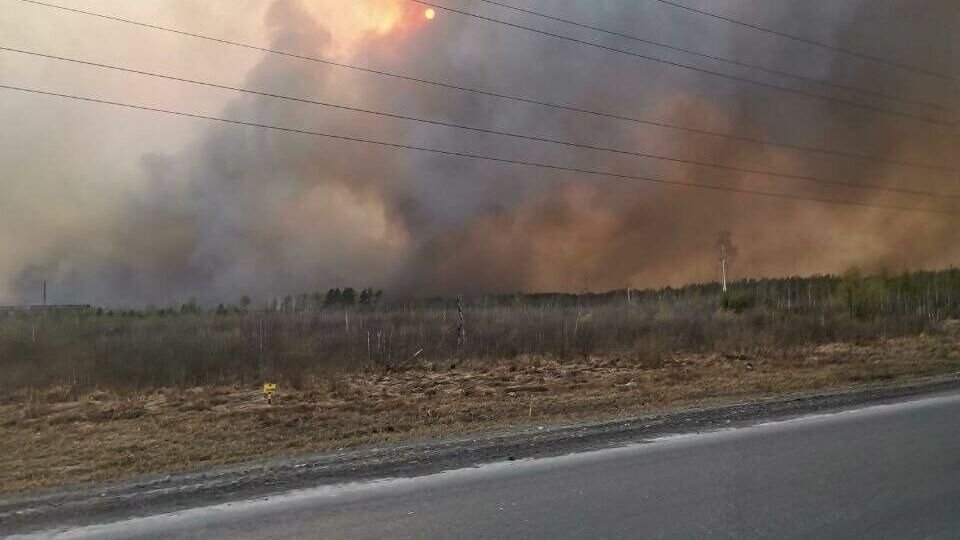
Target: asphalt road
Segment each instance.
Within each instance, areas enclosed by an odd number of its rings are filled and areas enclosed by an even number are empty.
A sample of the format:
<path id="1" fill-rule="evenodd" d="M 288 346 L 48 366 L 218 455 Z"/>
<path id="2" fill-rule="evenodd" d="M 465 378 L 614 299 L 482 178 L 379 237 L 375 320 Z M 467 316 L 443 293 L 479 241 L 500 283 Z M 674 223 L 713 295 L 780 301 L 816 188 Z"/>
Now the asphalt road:
<path id="1" fill-rule="evenodd" d="M 304 490 L 262 500 L 218 506 L 56 533 L 57 538 L 226 539 L 534 539 L 785 538 L 960 539 L 960 393 L 909 402 L 702 434 L 679 435 L 627 447 L 556 458 L 502 463 L 424 477 Z"/>

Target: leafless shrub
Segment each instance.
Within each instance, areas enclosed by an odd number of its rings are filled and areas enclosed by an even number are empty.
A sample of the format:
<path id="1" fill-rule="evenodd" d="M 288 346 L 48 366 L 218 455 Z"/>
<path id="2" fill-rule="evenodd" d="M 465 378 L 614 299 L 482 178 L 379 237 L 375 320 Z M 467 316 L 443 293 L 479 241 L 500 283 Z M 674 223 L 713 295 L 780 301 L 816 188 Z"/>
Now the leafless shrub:
<path id="1" fill-rule="evenodd" d="M 63 315 L 44 313 L 0 317 L 0 399 L 26 389 L 42 389 L 50 394 L 43 401 L 63 401 L 90 389 L 126 390 L 227 385 L 252 387 L 270 379 L 297 390 L 315 386 L 318 380 L 327 380 L 332 394 L 350 394 L 340 375 L 358 369 L 395 371 L 428 364 L 443 370 L 465 361 L 476 369 L 489 362 L 546 357 L 562 360 L 613 354 L 656 368 L 675 352 L 716 352 L 742 354 L 771 349 L 787 352 L 811 345 L 842 341 L 855 342 L 943 329 L 938 320 L 959 314 L 960 306 L 953 296 L 918 288 L 918 302 L 910 304 L 900 292 L 869 318 L 852 317 L 848 309 L 833 298 L 830 277 L 809 281 L 785 281 L 786 300 L 750 283 L 738 284 L 743 293 L 756 296 L 750 307 L 738 312 L 725 310 L 717 298 L 718 291 L 707 287 L 637 294 L 627 303 L 626 295 L 539 297 L 517 297 L 508 301 L 468 300 L 465 311 L 466 339 L 458 353 L 458 314 L 452 302 L 382 306 L 375 309 L 340 308 L 294 312 L 256 312 L 235 310 L 204 314 L 196 311 L 109 316 L 92 312 Z M 941 302 L 933 308 L 929 297 Z"/>

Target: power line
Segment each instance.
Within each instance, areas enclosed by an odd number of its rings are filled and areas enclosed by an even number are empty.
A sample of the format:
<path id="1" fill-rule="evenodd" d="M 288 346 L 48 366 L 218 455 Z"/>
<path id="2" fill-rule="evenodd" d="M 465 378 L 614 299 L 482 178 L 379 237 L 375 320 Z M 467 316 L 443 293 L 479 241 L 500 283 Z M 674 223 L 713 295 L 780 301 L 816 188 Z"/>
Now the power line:
<path id="1" fill-rule="evenodd" d="M 715 13 L 681 4 L 670 0 L 651 0 L 690 12 L 712 18 L 798 42 L 874 62 L 932 77 L 952 82 L 960 82 L 960 77 L 940 73 L 926 68 L 922 68 L 876 56 L 794 35 L 738 20 Z"/>
<path id="2" fill-rule="evenodd" d="M 889 187 L 803 175 L 792 174 L 720 164 L 594 145 L 466 125 L 338 104 L 334 103 L 238 87 L 95 62 L 1 46 L 0 51 L 4 51 L 122 72 L 265 97 L 377 116 L 500 136 L 583 149 L 704 167 L 728 171 L 757 175 L 872 191 L 877 191 L 935 198 L 960 198 L 960 196 L 929 191 Z"/>
<path id="3" fill-rule="evenodd" d="M 716 77 L 823 101 L 858 109 L 911 119 L 928 124 L 950 127 L 956 127 L 958 122 L 942 120 L 919 114 L 868 104 L 833 96 L 828 96 L 808 91 L 760 81 L 707 69 L 631 51 L 523 25 L 421 0 L 408 0 L 408 1 L 468 17 L 565 41 L 623 55 Z"/>
<path id="4" fill-rule="evenodd" d="M 668 129 L 700 135 L 721 138 L 758 145 L 782 148 L 790 150 L 899 166 L 938 171 L 953 174 L 960 173 L 960 167 L 889 158 L 855 152 L 815 147 L 744 135 L 733 134 L 701 128 L 689 127 L 636 117 L 586 109 L 579 107 L 496 92 L 432 80 L 328 60 L 323 58 L 284 51 L 133 20 L 34 0 L 12 0 L 19 2 L 146 28 L 236 47 L 360 72 L 450 90 L 570 112 L 597 117 Z"/>
<path id="5" fill-rule="evenodd" d="M 453 157 L 470 159 L 556 171 L 589 175 L 593 176 L 715 191 L 727 192 L 773 198 L 845 206 L 850 206 L 906 212 L 914 212 L 956 216 L 960 216 L 960 212 L 933 208 L 914 207 L 805 196 L 691 182 L 668 180 L 644 176 L 622 174 L 589 169 L 561 166 L 532 161 L 518 160 L 390 142 L 252 122 L 204 115 L 132 104 L 16 86 L 0 84 L 0 89 L 34 94 L 150 112 L 188 118 L 198 119 L 225 124 L 251 127 L 288 133 L 312 136 L 329 139 Z"/>
<path id="6" fill-rule="evenodd" d="M 830 88 L 852 92 L 860 93 L 865 95 L 910 105 L 921 106 L 949 113 L 956 113 L 953 109 L 934 102 L 901 97 L 883 92 L 817 78 L 737 60 L 673 45 L 625 33 L 548 14 L 534 10 L 520 7 L 493 0 L 475 0 L 477 1 L 545 19 L 570 25 L 666 49 L 716 61 L 743 68 L 755 70 L 808 83 L 814 83 Z"/>

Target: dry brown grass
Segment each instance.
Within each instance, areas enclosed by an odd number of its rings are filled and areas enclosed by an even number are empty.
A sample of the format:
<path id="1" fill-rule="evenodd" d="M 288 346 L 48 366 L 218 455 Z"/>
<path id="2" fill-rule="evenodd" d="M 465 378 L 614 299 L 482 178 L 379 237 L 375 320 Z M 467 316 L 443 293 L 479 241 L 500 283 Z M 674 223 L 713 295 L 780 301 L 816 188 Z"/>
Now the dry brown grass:
<path id="1" fill-rule="evenodd" d="M 521 356 L 499 362 L 423 364 L 403 370 L 380 369 L 330 375 L 298 391 L 283 387 L 274 406 L 268 406 L 256 389 L 233 386 L 154 390 L 146 393 L 89 391 L 79 395 L 72 387 L 56 386 L 40 391 L 27 389 L 6 397 L 0 405 L 0 490 L 10 492 L 93 481 L 119 480 L 147 473 L 175 472 L 264 457 L 462 433 L 511 425 L 553 423 L 621 415 L 633 416 L 669 408 L 737 401 L 759 397 L 900 380 L 956 372 L 960 367 L 960 335 L 900 338 L 863 344 L 830 344 L 776 352 L 761 347 L 747 353 L 638 353 L 567 358 Z"/>

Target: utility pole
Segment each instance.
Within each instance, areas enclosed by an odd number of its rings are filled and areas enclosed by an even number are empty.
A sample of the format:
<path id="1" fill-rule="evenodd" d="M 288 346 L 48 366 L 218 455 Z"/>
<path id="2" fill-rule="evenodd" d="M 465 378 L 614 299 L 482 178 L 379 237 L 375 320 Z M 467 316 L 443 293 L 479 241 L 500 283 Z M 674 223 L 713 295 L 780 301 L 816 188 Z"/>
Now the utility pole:
<path id="1" fill-rule="evenodd" d="M 47 306 L 47 284 L 46 280 L 43 280 L 42 285 L 42 306 L 45 307 Z"/>

